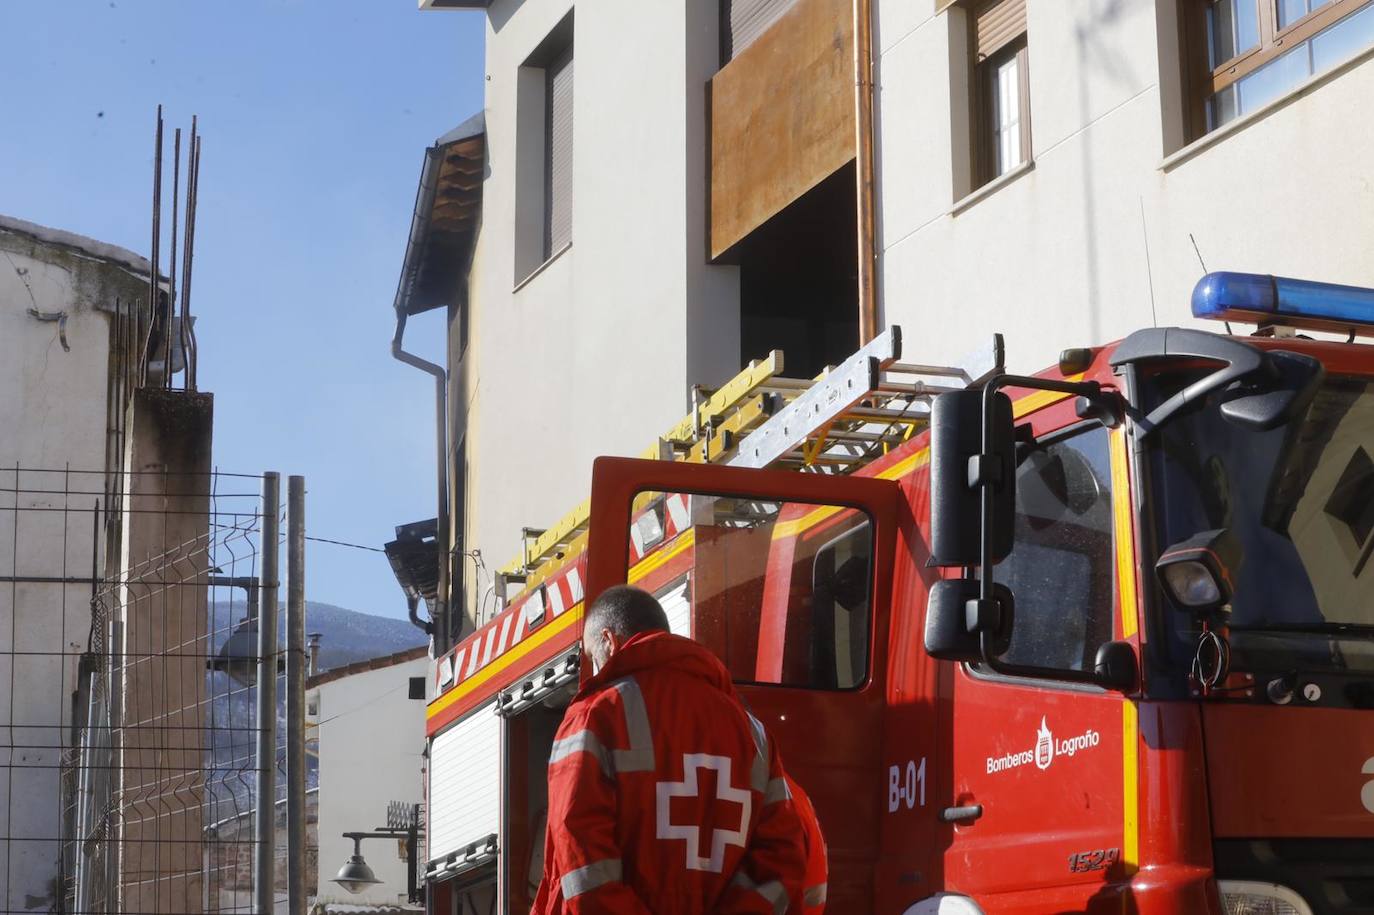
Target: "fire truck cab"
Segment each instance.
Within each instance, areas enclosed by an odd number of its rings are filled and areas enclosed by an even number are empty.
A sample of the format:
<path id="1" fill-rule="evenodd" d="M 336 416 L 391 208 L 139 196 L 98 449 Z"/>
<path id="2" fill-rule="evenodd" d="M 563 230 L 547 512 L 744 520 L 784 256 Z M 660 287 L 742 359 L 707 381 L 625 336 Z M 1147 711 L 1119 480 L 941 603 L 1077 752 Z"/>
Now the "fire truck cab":
<path id="1" fill-rule="evenodd" d="M 779 744 L 789 772 L 811 797 L 826 835 L 830 865 L 827 910 L 839 913 L 1374 913 L 1374 349 L 1353 339 L 1374 334 L 1374 291 L 1239 274 L 1210 274 L 1194 292 L 1195 315 L 1256 323 L 1269 335 L 1244 338 L 1176 328 L 1142 330 L 1111 346 L 1065 351 L 1059 366 L 1033 377 L 995 372 L 964 389 L 941 392 L 919 427 L 899 440 L 867 431 L 894 420 L 861 398 L 844 448 L 869 450 L 859 466 L 826 473 L 828 421 L 808 426 L 802 472 L 679 460 L 598 459 L 584 521 L 495 618 L 436 662 L 428 719 L 427 874 L 430 911 L 527 913 L 539 879 L 547 798 L 544 771 L 555 728 L 580 676 L 581 606 L 609 585 L 629 581 L 659 595 L 675 631 L 713 648 Z M 1298 335 L 1302 329 L 1346 332 L 1349 342 L 1321 342 Z M 758 431 L 733 443 L 744 455 Z"/>

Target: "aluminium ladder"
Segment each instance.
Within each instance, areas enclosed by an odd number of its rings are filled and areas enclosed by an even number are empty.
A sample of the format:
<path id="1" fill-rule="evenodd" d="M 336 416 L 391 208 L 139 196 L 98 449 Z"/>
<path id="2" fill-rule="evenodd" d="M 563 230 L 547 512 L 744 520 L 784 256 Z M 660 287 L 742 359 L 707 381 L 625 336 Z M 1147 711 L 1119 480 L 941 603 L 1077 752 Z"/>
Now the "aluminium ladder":
<path id="1" fill-rule="evenodd" d="M 843 362 L 812 380 L 783 378 L 783 357 L 779 350 L 749 364 L 740 374 L 704 399 L 695 388 L 693 411 L 658 439 L 640 457 L 754 468 L 774 466 L 819 473 L 850 473 L 902 443 L 929 423 L 931 397 L 947 391 L 976 387 L 1003 370 L 1004 354 L 1001 334 L 951 367 L 902 361 L 902 328 L 892 325 Z M 590 509 L 589 499 L 546 530 L 524 529 L 523 555 L 500 570 L 495 586 L 502 605 L 507 582 L 532 587 L 583 547 Z"/>

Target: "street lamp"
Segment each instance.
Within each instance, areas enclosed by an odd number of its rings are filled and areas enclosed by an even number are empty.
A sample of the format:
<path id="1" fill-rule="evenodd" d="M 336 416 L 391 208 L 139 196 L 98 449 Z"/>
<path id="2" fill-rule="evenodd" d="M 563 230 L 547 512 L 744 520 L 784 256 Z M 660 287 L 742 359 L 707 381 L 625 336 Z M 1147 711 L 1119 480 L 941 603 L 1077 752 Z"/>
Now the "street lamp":
<path id="1" fill-rule="evenodd" d="M 407 894 L 410 902 L 420 901 L 416 855 L 418 847 L 419 830 L 418 823 L 418 805 L 412 805 L 409 822 L 404 825 L 390 825 L 383 830 L 371 832 L 347 832 L 340 834 L 345 838 L 354 840 L 354 853 L 340 869 L 333 881 L 349 892 L 355 894 L 365 891 L 368 887 L 382 882 L 363 858 L 360 847 L 363 838 L 386 838 L 404 841 L 407 861 Z"/>
<path id="2" fill-rule="evenodd" d="M 382 883 L 371 868 L 365 861 L 361 853 L 360 845 L 363 838 L 378 837 L 387 835 L 375 833 L 344 833 L 343 837 L 354 840 L 354 853 L 340 869 L 333 880 L 350 893 L 357 894 L 366 890 L 369 886 Z"/>
<path id="3" fill-rule="evenodd" d="M 205 581 L 208 587 L 242 588 L 246 593 L 247 603 L 247 614 L 239 623 L 214 657 L 207 661 L 208 668 L 225 672 L 237 683 L 251 687 L 256 683 L 257 667 L 258 639 L 259 595 L 261 583 L 257 576 L 232 576 L 220 574 L 210 574 Z M 221 569 L 213 568 L 211 573 L 219 573 Z"/>

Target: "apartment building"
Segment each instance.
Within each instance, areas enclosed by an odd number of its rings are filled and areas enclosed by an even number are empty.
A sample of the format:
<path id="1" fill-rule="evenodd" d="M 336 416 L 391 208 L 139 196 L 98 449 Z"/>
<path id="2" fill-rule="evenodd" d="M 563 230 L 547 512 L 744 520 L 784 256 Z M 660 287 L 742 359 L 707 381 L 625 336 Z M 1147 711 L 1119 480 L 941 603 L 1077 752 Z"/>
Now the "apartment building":
<path id="1" fill-rule="evenodd" d="M 1097 0 L 1073 3 L 1020 0 L 977 4 L 880 2 L 875 41 L 882 320 L 920 331 L 911 337 L 922 357 L 966 350 L 993 328 L 1006 334 L 1009 364 L 1030 371 L 1053 362 L 1061 348 L 1107 342 L 1142 326 L 1188 324 L 1190 290 L 1205 270 L 1240 270 L 1363 285 L 1374 283 L 1368 252 L 1374 239 L 1370 106 L 1374 95 L 1374 9 L 1359 0 Z"/>
<path id="2" fill-rule="evenodd" d="M 782 349 L 788 376 L 811 377 L 887 325 L 903 326 L 905 359 L 949 364 L 996 331 L 1005 334 L 1010 368 L 1036 371 L 1067 347 L 1106 342 L 1141 326 L 1189 323 L 1188 296 L 1204 267 L 1374 284 L 1367 252 L 1374 237 L 1374 125 L 1374 5 L 1364 0 L 605 0 L 421 0 L 421 8 L 467 10 L 486 24 L 485 110 L 427 149 L 396 305 L 399 318 L 444 307 L 448 323 L 440 524 L 428 549 L 450 559 L 420 591 L 436 603 L 439 648 L 491 613 L 500 594 L 492 572 L 522 552 L 522 528 L 544 528 L 585 497 L 596 454 L 638 454 L 687 410 L 692 385 L 717 386 L 751 360 Z"/>

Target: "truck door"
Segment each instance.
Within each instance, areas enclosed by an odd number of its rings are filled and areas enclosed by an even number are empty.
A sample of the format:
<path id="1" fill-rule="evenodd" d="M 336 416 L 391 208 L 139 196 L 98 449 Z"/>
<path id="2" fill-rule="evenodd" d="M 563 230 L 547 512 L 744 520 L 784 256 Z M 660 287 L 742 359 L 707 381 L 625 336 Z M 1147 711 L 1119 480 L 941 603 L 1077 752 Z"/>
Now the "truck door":
<path id="1" fill-rule="evenodd" d="M 940 730 L 950 738 L 953 790 L 945 804 L 982 811 L 950 825 L 944 862 L 946 886 L 977 898 L 987 911 L 1121 911 L 1119 882 L 1134 861 L 1136 733 L 1133 703 L 1120 693 L 1078 683 L 1001 677 L 977 664 L 943 664 L 941 693 L 949 697 Z M 1015 541 L 1011 554 L 997 568 L 997 579 L 1011 588 L 1015 598 L 1014 630 L 1005 661 L 1051 669 L 1091 670 L 1097 648 L 1108 640 L 1135 636 L 1135 608 L 1124 448 L 1114 433 L 1093 422 L 1042 437 L 1018 469 Z"/>
<path id="2" fill-rule="evenodd" d="M 657 589 L 663 565 L 673 561 L 673 549 L 636 561 L 631 519 L 634 508 L 659 500 L 687 507 L 694 561 L 688 583 L 692 607 L 692 637 L 712 648 L 731 671 L 747 704 L 777 740 L 788 772 L 811 797 L 827 839 L 830 860 L 829 911 L 873 911 L 874 868 L 886 786 L 882 761 L 887 629 L 899 502 L 898 486 L 891 481 L 602 457 L 594 467 L 587 569 L 588 601 L 609 586 L 629 581 Z"/>

